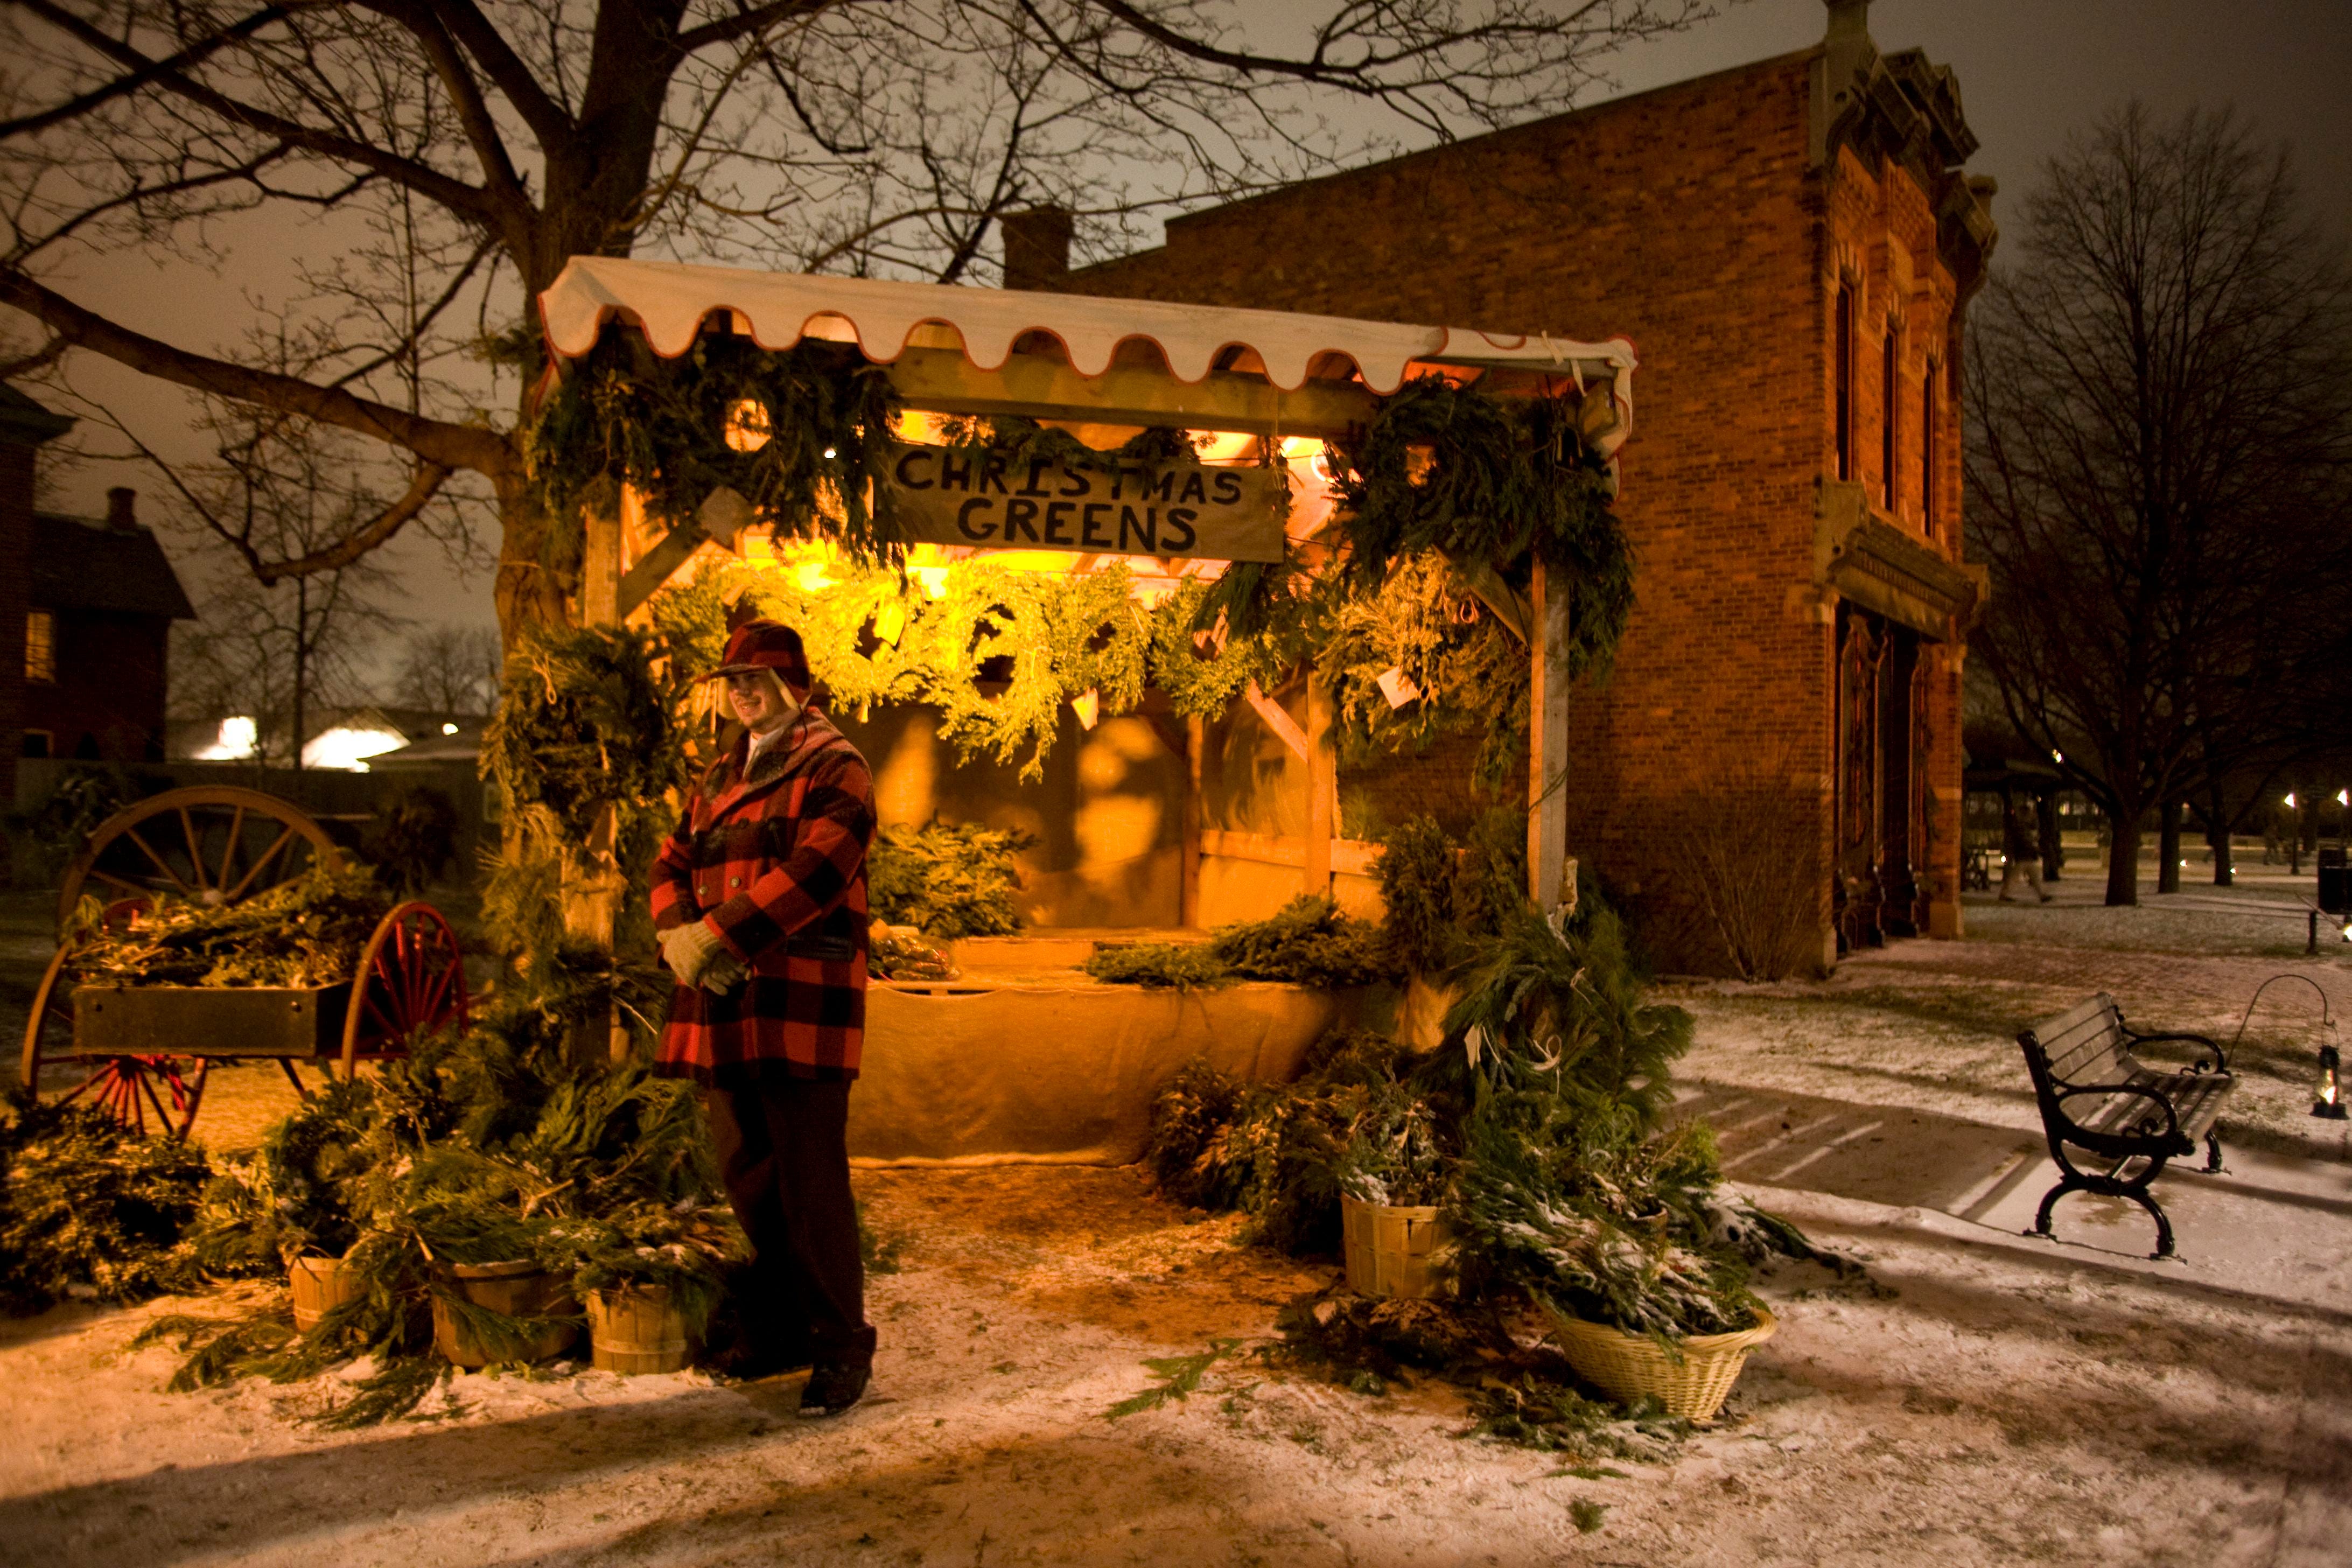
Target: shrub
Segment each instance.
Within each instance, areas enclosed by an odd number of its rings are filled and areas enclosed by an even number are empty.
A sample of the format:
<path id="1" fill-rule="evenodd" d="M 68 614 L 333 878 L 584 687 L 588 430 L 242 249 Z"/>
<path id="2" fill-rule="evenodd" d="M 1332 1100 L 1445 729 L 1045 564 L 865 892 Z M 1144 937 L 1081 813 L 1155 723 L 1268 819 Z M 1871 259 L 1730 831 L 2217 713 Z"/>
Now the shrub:
<path id="1" fill-rule="evenodd" d="M 1664 823 L 1669 864 L 1689 906 L 1687 940 L 1682 943 L 1705 968 L 1725 971 L 1748 981 L 1769 981 L 1814 971 L 1821 963 L 1819 805 L 1814 798 L 1788 783 L 1789 773 L 1750 764 L 1720 770 L 1715 781 L 1669 802 Z"/>

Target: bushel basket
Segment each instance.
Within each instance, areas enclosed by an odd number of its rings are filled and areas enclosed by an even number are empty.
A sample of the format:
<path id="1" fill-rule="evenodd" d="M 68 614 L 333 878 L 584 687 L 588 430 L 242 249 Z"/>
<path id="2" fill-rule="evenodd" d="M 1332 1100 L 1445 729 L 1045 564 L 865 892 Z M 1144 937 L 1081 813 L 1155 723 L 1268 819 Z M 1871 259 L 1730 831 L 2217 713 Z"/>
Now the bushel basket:
<path id="1" fill-rule="evenodd" d="M 1730 1393 L 1750 1351 L 1775 1332 L 1777 1321 L 1759 1306 L 1756 1327 L 1733 1332 L 1683 1338 L 1675 1342 L 1682 1352 L 1680 1363 L 1652 1339 L 1564 1315 L 1554 1318 L 1554 1338 L 1575 1372 L 1613 1397 L 1630 1403 L 1645 1396 L 1657 1398 L 1669 1415 L 1696 1422 L 1711 1420 Z"/>

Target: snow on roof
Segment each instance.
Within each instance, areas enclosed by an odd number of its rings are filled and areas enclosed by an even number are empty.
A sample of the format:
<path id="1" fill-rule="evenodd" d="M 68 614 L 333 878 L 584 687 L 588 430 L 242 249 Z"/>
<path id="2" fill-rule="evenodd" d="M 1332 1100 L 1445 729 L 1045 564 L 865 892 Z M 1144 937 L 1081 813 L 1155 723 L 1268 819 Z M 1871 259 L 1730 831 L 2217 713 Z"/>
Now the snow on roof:
<path id="1" fill-rule="evenodd" d="M 615 319 L 639 326 L 656 353 L 674 358 L 689 349 L 707 317 L 726 310 L 765 350 L 789 349 L 804 335 L 836 338 L 842 322 L 870 360 L 887 363 L 909 346 L 937 346 L 923 329 L 952 328 L 971 364 L 987 371 L 1002 367 L 1024 332 L 1045 331 L 1061 341 L 1076 373 L 1093 378 L 1108 371 L 1119 343 L 1139 339 L 1157 344 L 1176 379 L 1189 384 L 1205 379 L 1228 347 L 1255 350 L 1271 384 L 1296 391 L 1328 355 L 1345 356 L 1375 395 L 1392 393 L 1415 364 L 1548 371 L 1578 375 L 1613 375 L 1618 400 L 1630 407 L 1629 375 L 1637 363 L 1633 343 L 1621 337 L 1596 343 L 1434 326 L 1405 325 L 1276 311 L 840 277 L 774 273 L 648 260 L 575 257 L 539 299 L 548 342 L 566 359 L 588 353 L 605 322 Z"/>

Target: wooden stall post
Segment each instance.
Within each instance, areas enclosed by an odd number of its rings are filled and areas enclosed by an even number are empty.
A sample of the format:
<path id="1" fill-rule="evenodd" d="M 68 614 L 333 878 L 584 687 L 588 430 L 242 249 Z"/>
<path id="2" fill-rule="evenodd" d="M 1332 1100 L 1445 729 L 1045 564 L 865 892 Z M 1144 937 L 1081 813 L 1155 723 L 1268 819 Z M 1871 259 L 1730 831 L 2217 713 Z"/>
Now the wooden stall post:
<path id="1" fill-rule="evenodd" d="M 1180 923 L 1187 929 L 1201 925 L 1202 836 L 1204 819 L 1203 776 L 1206 725 L 1203 718 L 1196 714 L 1185 717 L 1185 781 L 1180 826 L 1181 851 L 1180 895 Z"/>
<path id="2" fill-rule="evenodd" d="M 1530 639 L 1530 768 L 1528 852 L 1530 897 L 1545 910 L 1575 900 L 1567 852 L 1568 698 L 1567 646 L 1570 629 L 1567 594 L 1549 592 L 1547 568 L 1538 561 L 1533 576 L 1533 636 Z"/>
<path id="3" fill-rule="evenodd" d="M 1310 896 L 1326 897 L 1331 893 L 1331 844 L 1336 832 L 1336 760 L 1331 695 L 1320 679 L 1310 673 L 1307 683 L 1308 797 L 1306 832 L 1304 891 Z"/>

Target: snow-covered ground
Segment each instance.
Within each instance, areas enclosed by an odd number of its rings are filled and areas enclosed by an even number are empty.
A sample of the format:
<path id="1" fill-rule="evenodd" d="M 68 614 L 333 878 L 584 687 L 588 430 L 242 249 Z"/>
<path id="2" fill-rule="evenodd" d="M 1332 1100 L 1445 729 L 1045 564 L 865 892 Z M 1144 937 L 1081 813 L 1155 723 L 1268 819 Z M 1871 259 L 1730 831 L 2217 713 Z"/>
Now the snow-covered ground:
<path id="1" fill-rule="evenodd" d="M 322 1434 L 292 1419 L 326 1391 L 253 1385 L 183 1396 L 160 1392 L 173 1355 L 124 1348 L 153 1311 L 67 1308 L 0 1329 L 0 1562 L 51 1564 L 593 1563 L 2011 1563 L 2333 1564 L 2352 1550 L 2352 1173 L 2337 1127 L 2309 1119 L 2312 988 L 2273 986 L 2248 1029 L 2229 1175 L 2167 1174 L 2158 1187 L 2180 1228 L 2182 1262 L 2150 1263 L 2143 1215 L 2079 1196 L 2060 1206 L 2057 1243 L 2019 1237 L 2047 1179 L 2014 1030 L 2101 988 L 2147 1026 L 2232 1028 L 2255 984 L 2282 969 L 2307 973 L 2339 1011 L 2352 1005 L 2352 964 L 2244 952 L 2221 932 L 2173 939 L 2120 946 L 2134 911 L 2084 913 L 2068 900 L 2037 909 L 1969 909 L 1970 942 L 1905 944 L 1852 961 L 1821 985 L 1670 987 L 1700 1018 L 1685 1106 L 1717 1121 L 1733 1176 L 1822 1241 L 1867 1261 L 1867 1285 L 1806 1265 L 1766 1282 L 1783 1328 L 1753 1359 L 1722 1425 L 1663 1462 L 1578 1467 L 1471 1437 L 1458 1394 L 1434 1384 L 1368 1397 L 1253 1361 L 1281 1304 L 1334 1274 L 1239 1244 L 1235 1224 L 1163 1205 L 1131 1171 L 1045 1168 L 859 1173 L 871 1223 L 899 1244 L 903 1270 L 871 1282 L 883 1347 L 872 1397 L 838 1422 L 796 1421 L 796 1386 L 578 1373 L 539 1380 L 461 1376 L 425 1420 L 360 1434 Z M 1113 1422 L 1106 1412 L 1151 1382 L 1144 1358 L 1201 1352 L 1221 1338 L 1244 1342 L 1190 1399 Z M 2215 922 L 2279 918 L 2213 909 Z"/>

